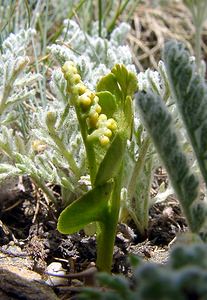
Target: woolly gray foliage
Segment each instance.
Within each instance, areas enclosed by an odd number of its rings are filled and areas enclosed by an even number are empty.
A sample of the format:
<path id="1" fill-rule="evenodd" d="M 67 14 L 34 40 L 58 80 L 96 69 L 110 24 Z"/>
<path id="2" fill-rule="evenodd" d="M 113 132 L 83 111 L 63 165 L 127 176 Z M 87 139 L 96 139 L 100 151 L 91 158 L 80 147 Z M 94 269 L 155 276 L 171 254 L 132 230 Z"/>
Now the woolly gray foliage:
<path id="1" fill-rule="evenodd" d="M 93 29 L 91 35 L 84 32 L 75 21 L 66 19 L 64 23 L 65 27 L 63 35 L 64 41 L 63 45 L 52 44 L 54 45 L 48 47 L 54 57 L 62 64 L 67 60 L 71 60 L 75 62 L 85 83 L 91 88 L 94 89 L 98 79 L 102 76 L 107 74 L 116 63 L 123 63 L 130 70 L 136 71 L 132 63 L 132 59 L 129 47 L 125 45 L 126 36 L 130 30 L 130 26 L 126 23 L 122 23 L 113 31 L 109 40 L 104 37 L 102 38 L 98 36 L 98 27 L 96 22 L 92 27 Z M 103 29 L 103 37 L 105 32 L 107 30 Z"/>
<path id="2" fill-rule="evenodd" d="M 31 37 L 35 34 L 35 30 L 29 29 L 27 30 L 22 30 L 17 34 L 11 33 L 7 39 L 3 42 L 2 47 L 2 52 L 0 55 L 0 105 L 1 123 L 5 122 L 5 118 L 7 119 L 7 123 L 14 118 L 8 118 L 8 113 L 9 113 L 11 117 L 11 111 L 8 112 L 8 109 L 13 104 L 19 103 L 23 100 L 29 99 L 33 97 L 36 91 L 30 87 L 40 78 L 40 74 L 30 73 L 27 67 L 29 60 L 26 51 L 27 47 L 31 40 Z M 7 115 L 3 115 L 3 112 L 7 109 Z"/>
<path id="3" fill-rule="evenodd" d="M 166 44 L 164 52 L 164 57 L 171 86 L 175 99 L 181 115 L 186 127 L 188 135 L 190 139 L 196 155 L 201 171 L 207 184 L 207 137 L 206 133 L 207 127 L 207 86 L 204 79 L 200 75 L 196 73 L 195 64 L 190 62 L 189 55 L 182 44 L 172 41 Z"/>
<path id="4" fill-rule="evenodd" d="M 129 280 L 122 276 L 118 275 L 113 275 L 102 273 L 98 274 L 97 279 L 101 288 L 85 288 L 79 297 L 80 300 L 98 299 L 103 300 L 108 300 L 112 299 L 121 300 L 127 299 L 132 300 L 155 300 L 166 299 L 170 300 L 199 299 L 205 299 L 207 291 L 206 281 L 207 279 L 207 263 L 207 246 L 200 241 L 196 244 L 178 246 L 171 251 L 167 264 L 159 265 L 149 262 L 142 262 L 139 258 L 131 257 L 131 261 L 134 261 L 133 276 Z"/>
<path id="5" fill-rule="evenodd" d="M 207 213 L 206 205 L 197 200 L 198 194 L 198 179 L 192 174 L 188 165 L 186 157 L 182 151 L 172 124 L 172 118 L 161 98 L 150 91 L 146 92 L 139 92 L 137 96 L 137 103 L 145 126 L 152 139 L 157 151 L 165 165 L 175 191 L 180 201 L 187 219 L 190 227 L 193 232 L 198 232 L 204 224 Z M 200 208 L 202 204 L 203 209 Z"/>

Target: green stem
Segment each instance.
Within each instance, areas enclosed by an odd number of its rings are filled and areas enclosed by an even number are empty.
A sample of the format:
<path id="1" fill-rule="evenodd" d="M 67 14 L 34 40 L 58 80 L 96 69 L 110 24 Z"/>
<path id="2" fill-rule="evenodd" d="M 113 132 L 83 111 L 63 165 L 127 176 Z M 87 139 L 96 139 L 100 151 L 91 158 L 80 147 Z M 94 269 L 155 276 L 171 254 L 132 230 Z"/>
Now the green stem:
<path id="1" fill-rule="evenodd" d="M 136 217 L 138 216 L 136 214 L 134 210 L 135 209 L 133 209 L 130 207 L 126 209 L 128 209 L 128 212 L 131 218 L 135 224 L 138 231 L 141 236 L 144 237 L 145 235 L 145 230 L 143 229 L 143 225 L 140 219 Z"/>
<path id="2" fill-rule="evenodd" d="M 120 5 L 119 3 L 119 5 L 113 19 L 112 20 L 107 29 L 108 33 L 111 33 L 113 30 L 115 26 L 116 22 L 118 18 L 122 13 L 130 1 L 131 0 L 127 0 L 122 4 L 124 5 Z"/>
<path id="3" fill-rule="evenodd" d="M 48 39 L 48 44 L 52 44 L 56 42 L 56 41 L 60 36 L 62 34 L 63 30 L 65 27 L 66 26 L 62 25 L 56 29 L 55 27 L 55 33 L 51 35 L 50 36 Z M 76 15 L 78 11 L 86 1 L 87 0 L 80 0 L 78 4 L 74 7 L 70 11 L 68 14 L 67 20 L 68 19 L 72 19 L 74 15 Z M 63 40 L 64 42 L 66 39 L 67 33 L 69 29 L 69 26 L 67 26 L 65 34 Z"/>
<path id="4" fill-rule="evenodd" d="M 133 17 L 133 15 L 137 8 L 139 3 L 140 3 L 140 0 L 135 0 L 131 3 L 133 3 L 131 7 L 130 8 L 130 9 L 127 13 L 127 17 L 125 21 L 127 22 L 131 22 L 131 21 Z"/>
<path id="5" fill-rule="evenodd" d="M 120 204 L 120 197 L 122 177 L 123 168 L 122 166 L 119 175 L 120 177 L 114 179 L 114 187 L 111 198 L 109 202 L 108 210 L 105 214 L 105 223 L 97 223 L 97 258 L 96 263 L 98 270 L 110 273 L 111 272 L 111 268 L 113 257 L 113 252 L 117 226 L 119 214 Z"/>
<path id="6" fill-rule="evenodd" d="M 108 222 L 102 223 L 98 223 L 97 226 L 97 256 L 96 265 L 99 271 L 102 272 L 106 272 L 110 273 L 111 272 L 111 268 L 113 257 L 113 253 L 115 238 L 117 224 L 116 222 L 116 226 L 113 225 L 115 225 L 110 218 L 112 216 L 108 216 Z"/>
<path id="7" fill-rule="evenodd" d="M 201 39 L 202 29 L 202 25 L 199 24 L 195 26 L 196 30 L 195 37 L 195 52 L 196 62 L 197 72 L 200 73 L 201 59 Z"/>
<path id="8" fill-rule="evenodd" d="M 112 5 L 113 7 L 113 1 L 106 1 L 109 3 L 106 3 L 105 8 L 103 14 L 103 19 L 106 20 L 106 16 L 107 18 L 110 14 L 110 13 L 113 9 Z"/>
<path id="9" fill-rule="evenodd" d="M 87 157 L 90 174 L 90 176 L 92 187 L 94 184 L 97 172 L 97 167 L 95 154 L 94 149 L 92 145 L 88 143 L 88 140 L 85 144 Z"/>
<path id="10" fill-rule="evenodd" d="M 98 19 L 99 25 L 99 37 L 102 37 L 102 0 L 99 0 L 98 3 L 99 17 L 99 21 Z"/>
<path id="11" fill-rule="evenodd" d="M 48 16 L 49 2 L 50 1 L 46 0 L 45 11 L 44 29 L 43 32 L 43 44 L 42 55 L 44 56 L 46 55 L 47 39 L 48 22 Z"/>
<path id="12" fill-rule="evenodd" d="M 13 85 L 16 79 L 21 72 L 24 68 L 26 66 L 27 62 L 25 61 L 23 65 L 18 69 L 15 71 L 13 71 L 12 77 L 6 82 L 3 88 L 3 91 L 2 96 L 0 100 L 0 115 L 3 114 L 4 110 L 6 109 L 8 105 L 7 104 L 7 99 L 8 99 L 11 92 L 13 88 Z M 7 75 L 8 77 L 8 74 Z"/>
<path id="13" fill-rule="evenodd" d="M 68 15 L 68 19 L 72 19 L 72 18 L 75 14 L 76 16 L 78 9 L 79 11 L 82 6 L 86 1 L 87 0 L 80 0 L 78 4 L 74 7 L 73 8 L 69 14 Z"/>
<path id="14" fill-rule="evenodd" d="M 0 100 L 0 115 L 2 115 L 7 106 L 7 104 L 6 103 L 9 96 L 12 90 L 12 87 L 15 80 L 15 78 L 14 78 L 10 80 L 8 80 L 10 81 L 6 83 L 3 89 L 3 94 L 1 99 Z"/>
<path id="15" fill-rule="evenodd" d="M 148 153 L 148 150 L 151 143 L 149 136 L 147 136 L 142 143 L 142 145 L 139 152 L 139 156 L 135 164 L 131 178 L 127 189 L 128 191 L 128 195 L 129 199 L 132 199 L 135 193 L 136 187 L 136 183 L 137 179 L 140 175 L 143 169 L 147 153 Z"/>
<path id="16" fill-rule="evenodd" d="M 149 212 L 149 206 L 150 192 L 152 176 L 153 159 L 153 155 L 152 154 L 149 158 L 145 159 L 145 165 L 141 174 L 141 177 L 136 185 L 136 192 L 134 197 L 135 199 L 135 215 L 138 222 L 140 226 L 139 225 L 138 229 L 140 233 L 143 238 L 146 238 L 147 228 L 148 230 Z"/>
<path id="17" fill-rule="evenodd" d="M 153 160 L 153 156 L 152 154 L 150 158 L 146 165 L 147 169 L 146 171 L 147 179 L 145 192 L 144 196 L 143 207 L 143 226 L 145 230 L 146 230 L 148 226 L 149 216 L 149 206 L 150 192 L 152 180 L 153 161 Z"/>
<path id="18" fill-rule="evenodd" d="M 60 129 L 63 125 L 68 115 L 70 107 L 70 103 L 68 102 L 65 107 L 62 116 L 61 114 L 61 118 L 58 125 L 57 124 L 57 129 Z"/>
<path id="19" fill-rule="evenodd" d="M 74 104 L 77 102 L 76 97 L 78 97 L 74 95 L 71 99 L 71 103 L 74 105 L 80 128 L 81 133 L 83 140 L 86 152 L 87 157 L 90 176 L 92 186 L 93 186 L 95 179 L 95 178 L 97 171 L 97 167 L 95 154 L 93 146 L 87 139 L 88 133 L 87 134 L 86 118 L 84 117 L 82 117 L 82 115 L 78 106 Z"/>

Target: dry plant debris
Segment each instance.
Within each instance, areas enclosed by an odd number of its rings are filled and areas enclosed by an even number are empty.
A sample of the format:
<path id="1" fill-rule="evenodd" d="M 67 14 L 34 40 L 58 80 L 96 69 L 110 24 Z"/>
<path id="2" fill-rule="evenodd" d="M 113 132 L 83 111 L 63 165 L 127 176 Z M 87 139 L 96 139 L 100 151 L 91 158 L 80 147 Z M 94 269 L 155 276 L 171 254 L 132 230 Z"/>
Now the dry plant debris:
<path id="1" fill-rule="evenodd" d="M 194 32 L 194 27 L 192 23 L 192 19 L 190 13 L 183 4 L 177 1 L 171 1 L 165 5 L 152 7 L 152 3 L 149 0 L 148 3 L 138 6 L 137 10 L 134 15 L 133 22 L 133 28 L 128 38 L 129 43 L 132 50 L 134 62 L 140 71 L 144 71 L 148 67 L 157 68 L 157 64 L 160 58 L 160 52 L 163 47 L 165 41 L 171 39 L 175 39 L 185 43 L 193 56 Z M 207 46 L 205 42 L 207 39 L 207 22 L 204 27 L 202 47 L 204 56 L 207 57 Z"/>

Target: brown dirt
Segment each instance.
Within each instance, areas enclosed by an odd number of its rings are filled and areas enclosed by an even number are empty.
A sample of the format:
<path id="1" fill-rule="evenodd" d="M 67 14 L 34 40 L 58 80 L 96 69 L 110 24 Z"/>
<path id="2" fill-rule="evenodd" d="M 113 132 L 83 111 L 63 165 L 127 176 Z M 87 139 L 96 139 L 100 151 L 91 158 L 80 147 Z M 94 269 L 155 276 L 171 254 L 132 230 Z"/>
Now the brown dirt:
<path id="1" fill-rule="evenodd" d="M 52 204 L 47 201 L 39 191 L 38 192 L 27 177 L 8 183 L 4 188 L 4 198 L 1 198 L 0 235 L 0 258 L 1 262 L 0 271 L 6 278 L 22 275 L 14 280 L 14 283 L 12 295 L 7 295 L 4 286 L 12 284 L 6 279 L 0 282 L 0 292 L 5 295 L 5 299 L 19 299 L 17 295 L 22 292 L 21 286 L 27 285 L 31 286 L 31 294 L 29 290 L 25 290 L 26 295 L 24 299 L 33 299 L 32 296 L 36 288 L 37 276 L 39 276 L 38 284 L 43 286 L 40 292 L 35 299 L 44 299 L 45 286 L 44 282 L 49 278 L 46 274 L 46 267 L 53 262 L 60 262 L 66 273 L 75 278 L 68 278 L 64 283 L 64 287 L 53 287 L 54 291 L 46 285 L 46 290 L 50 289 L 54 299 L 70 299 L 71 291 L 83 285 L 89 274 L 84 274 L 75 279 L 76 276 L 71 274 L 83 272 L 93 265 L 95 265 L 96 255 L 96 240 L 94 236 L 85 236 L 84 231 L 71 235 L 61 235 L 56 229 L 56 224 L 59 213 Z M 121 273 L 126 276 L 130 276 L 131 270 L 128 261 L 128 253 L 135 254 L 141 257 L 145 260 L 150 260 L 159 263 L 165 263 L 168 258 L 170 246 L 178 232 L 182 232 L 186 230 L 186 224 L 177 202 L 175 198 L 170 198 L 163 203 L 155 204 L 150 210 L 150 215 L 149 226 L 146 240 L 141 241 L 134 224 L 120 224 L 118 227 L 114 253 L 113 273 Z M 27 284 L 24 281 L 28 271 L 30 275 Z M 14 275 L 13 270 L 18 267 L 21 271 Z M 17 284 L 19 279 L 21 283 Z"/>

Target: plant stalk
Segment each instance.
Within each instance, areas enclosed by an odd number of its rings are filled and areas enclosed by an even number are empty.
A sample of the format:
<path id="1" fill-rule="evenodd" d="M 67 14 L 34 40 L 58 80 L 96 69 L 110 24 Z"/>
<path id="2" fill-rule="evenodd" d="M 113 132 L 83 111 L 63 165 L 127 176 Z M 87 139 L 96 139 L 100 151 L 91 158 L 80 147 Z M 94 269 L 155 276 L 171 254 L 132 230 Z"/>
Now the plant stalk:
<path id="1" fill-rule="evenodd" d="M 76 116 L 77 116 L 80 127 L 81 135 L 82 136 L 86 152 L 87 160 L 88 160 L 88 164 L 90 175 L 91 183 L 93 187 L 93 185 L 95 180 L 96 172 L 97 174 L 97 169 L 95 153 L 93 147 L 89 141 L 88 143 L 87 136 L 87 131 L 86 122 L 85 118 L 81 117 L 81 114 L 76 104 L 75 106 L 76 100 L 76 96 L 71 97 L 71 101 L 73 104 L 75 108 L 76 112 Z"/>
<path id="2" fill-rule="evenodd" d="M 199 25 L 199 24 L 194 27 L 196 27 L 195 40 L 195 52 L 196 64 L 197 72 L 200 73 L 201 61 L 201 43 L 202 29 L 202 25 Z"/>
<path id="3" fill-rule="evenodd" d="M 113 30 L 115 26 L 116 22 L 119 17 L 123 12 L 130 1 L 131 0 L 126 0 L 121 6 L 121 1 L 120 3 L 112 20 L 107 29 L 108 33 L 111 33 Z"/>
<path id="4" fill-rule="evenodd" d="M 98 28 L 99 32 L 99 37 L 102 37 L 102 16 L 103 18 L 102 13 L 102 0 L 99 0 L 98 3 L 98 12 L 99 16 L 98 20 L 99 24 L 99 30 Z"/>
<path id="5" fill-rule="evenodd" d="M 135 193 L 136 187 L 136 182 L 140 175 L 143 169 L 147 153 L 148 153 L 148 150 L 151 143 L 150 138 L 148 135 L 143 142 L 139 152 L 139 156 L 135 164 L 131 178 L 127 189 L 129 199 L 132 199 Z"/>
<path id="6" fill-rule="evenodd" d="M 111 199 L 109 203 L 108 210 L 105 215 L 105 219 L 103 223 L 98 222 L 97 227 L 97 257 L 96 264 L 99 271 L 111 273 L 111 265 L 112 265 L 114 245 L 119 214 L 120 204 L 120 197 L 122 177 L 123 169 L 122 165 L 119 175 L 121 176 L 118 178 L 114 178 L 114 188 L 112 194 Z"/>

